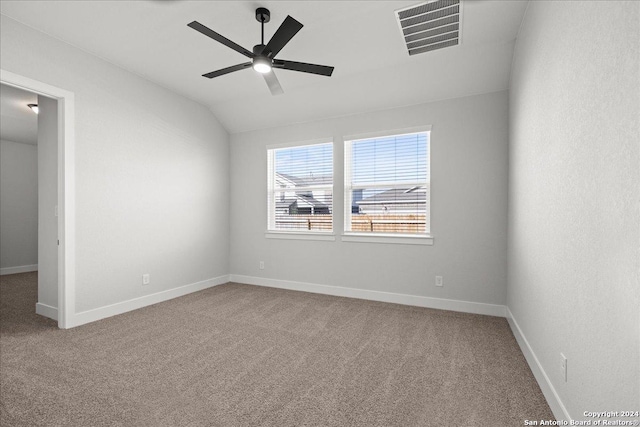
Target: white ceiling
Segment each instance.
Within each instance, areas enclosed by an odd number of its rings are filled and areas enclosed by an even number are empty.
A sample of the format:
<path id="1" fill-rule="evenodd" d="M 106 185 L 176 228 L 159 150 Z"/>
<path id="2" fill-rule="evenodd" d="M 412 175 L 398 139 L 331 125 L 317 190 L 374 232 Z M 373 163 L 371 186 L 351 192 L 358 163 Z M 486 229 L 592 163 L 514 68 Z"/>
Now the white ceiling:
<path id="1" fill-rule="evenodd" d="M 393 11 L 422 2 L 414 1 L 149 1 L 1 1 L 1 13 L 96 55 L 209 107 L 230 133 L 421 103 L 436 100 L 507 89 L 514 43 L 526 6 L 526 1 L 464 0 L 462 16 L 462 45 L 409 57 Z M 265 39 L 269 39 L 286 16 L 291 15 L 305 26 L 279 54 L 277 58 L 335 66 L 334 74 L 331 78 L 282 70 L 275 71 L 286 94 L 273 97 L 261 76 L 249 69 L 209 80 L 200 76 L 204 73 L 244 62 L 246 57 L 187 27 L 187 23 L 196 20 L 248 49 L 259 42 L 260 26 L 253 15 L 259 6 L 271 9 L 271 22 L 265 25 Z"/>
<path id="2" fill-rule="evenodd" d="M 37 116 L 28 106 L 28 104 L 37 104 L 37 94 L 2 84 L 0 84 L 0 139 L 15 142 L 37 145 Z"/>

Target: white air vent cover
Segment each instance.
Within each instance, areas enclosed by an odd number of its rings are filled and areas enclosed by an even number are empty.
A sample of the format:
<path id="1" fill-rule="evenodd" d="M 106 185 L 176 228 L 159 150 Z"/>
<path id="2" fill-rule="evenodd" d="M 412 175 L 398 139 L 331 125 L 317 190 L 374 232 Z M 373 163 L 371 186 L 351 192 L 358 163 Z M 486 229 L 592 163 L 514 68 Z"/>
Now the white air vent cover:
<path id="1" fill-rule="evenodd" d="M 460 20 L 462 4 L 460 0 L 436 0 L 396 11 L 396 16 L 408 50 L 409 56 L 459 44 L 460 36 Z"/>

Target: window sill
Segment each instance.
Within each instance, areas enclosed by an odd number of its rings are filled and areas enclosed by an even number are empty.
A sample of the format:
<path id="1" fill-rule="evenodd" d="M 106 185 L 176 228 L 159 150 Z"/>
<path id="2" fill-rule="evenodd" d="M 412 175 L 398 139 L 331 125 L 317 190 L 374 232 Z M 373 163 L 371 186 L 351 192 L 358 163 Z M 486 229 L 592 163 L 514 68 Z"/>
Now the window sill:
<path id="1" fill-rule="evenodd" d="M 400 244 L 419 245 L 433 245 L 434 238 L 429 235 L 406 235 L 388 234 L 348 233 L 344 233 L 340 239 L 344 242 L 367 243 Z"/>
<path id="2" fill-rule="evenodd" d="M 276 231 L 265 231 L 265 237 L 271 239 L 303 240 L 336 241 L 335 234 L 328 232 L 315 232 L 317 233 L 310 232 Z"/>

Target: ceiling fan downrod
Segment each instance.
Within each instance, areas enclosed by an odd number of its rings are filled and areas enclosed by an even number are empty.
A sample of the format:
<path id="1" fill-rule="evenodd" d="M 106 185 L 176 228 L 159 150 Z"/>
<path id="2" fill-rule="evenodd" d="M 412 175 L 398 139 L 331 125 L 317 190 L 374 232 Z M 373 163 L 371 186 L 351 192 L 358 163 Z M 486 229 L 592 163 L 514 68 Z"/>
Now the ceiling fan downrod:
<path id="1" fill-rule="evenodd" d="M 265 8 L 261 7 L 256 9 L 256 20 L 261 23 L 261 44 L 264 45 L 264 24 L 269 22 L 270 20 L 270 11 Z"/>

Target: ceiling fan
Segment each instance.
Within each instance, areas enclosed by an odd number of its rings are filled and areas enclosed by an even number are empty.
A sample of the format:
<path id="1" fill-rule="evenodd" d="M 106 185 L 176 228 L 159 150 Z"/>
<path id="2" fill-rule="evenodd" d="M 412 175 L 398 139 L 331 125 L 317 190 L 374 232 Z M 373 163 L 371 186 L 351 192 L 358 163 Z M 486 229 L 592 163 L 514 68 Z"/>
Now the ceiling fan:
<path id="1" fill-rule="evenodd" d="M 251 59 L 251 61 L 203 74 L 203 77 L 210 78 L 218 77 L 229 73 L 242 70 L 251 67 L 257 72 L 262 74 L 272 94 L 277 95 L 284 93 L 280 84 L 272 69 L 275 68 L 327 76 L 331 76 L 334 67 L 298 62 L 278 59 L 274 58 L 303 26 L 300 22 L 288 15 L 268 43 L 264 45 L 264 24 L 270 22 L 270 11 L 265 8 L 257 8 L 255 16 L 257 21 L 261 23 L 261 43 L 253 47 L 253 51 L 248 50 L 212 30 L 196 21 L 190 22 L 188 26 Z"/>

